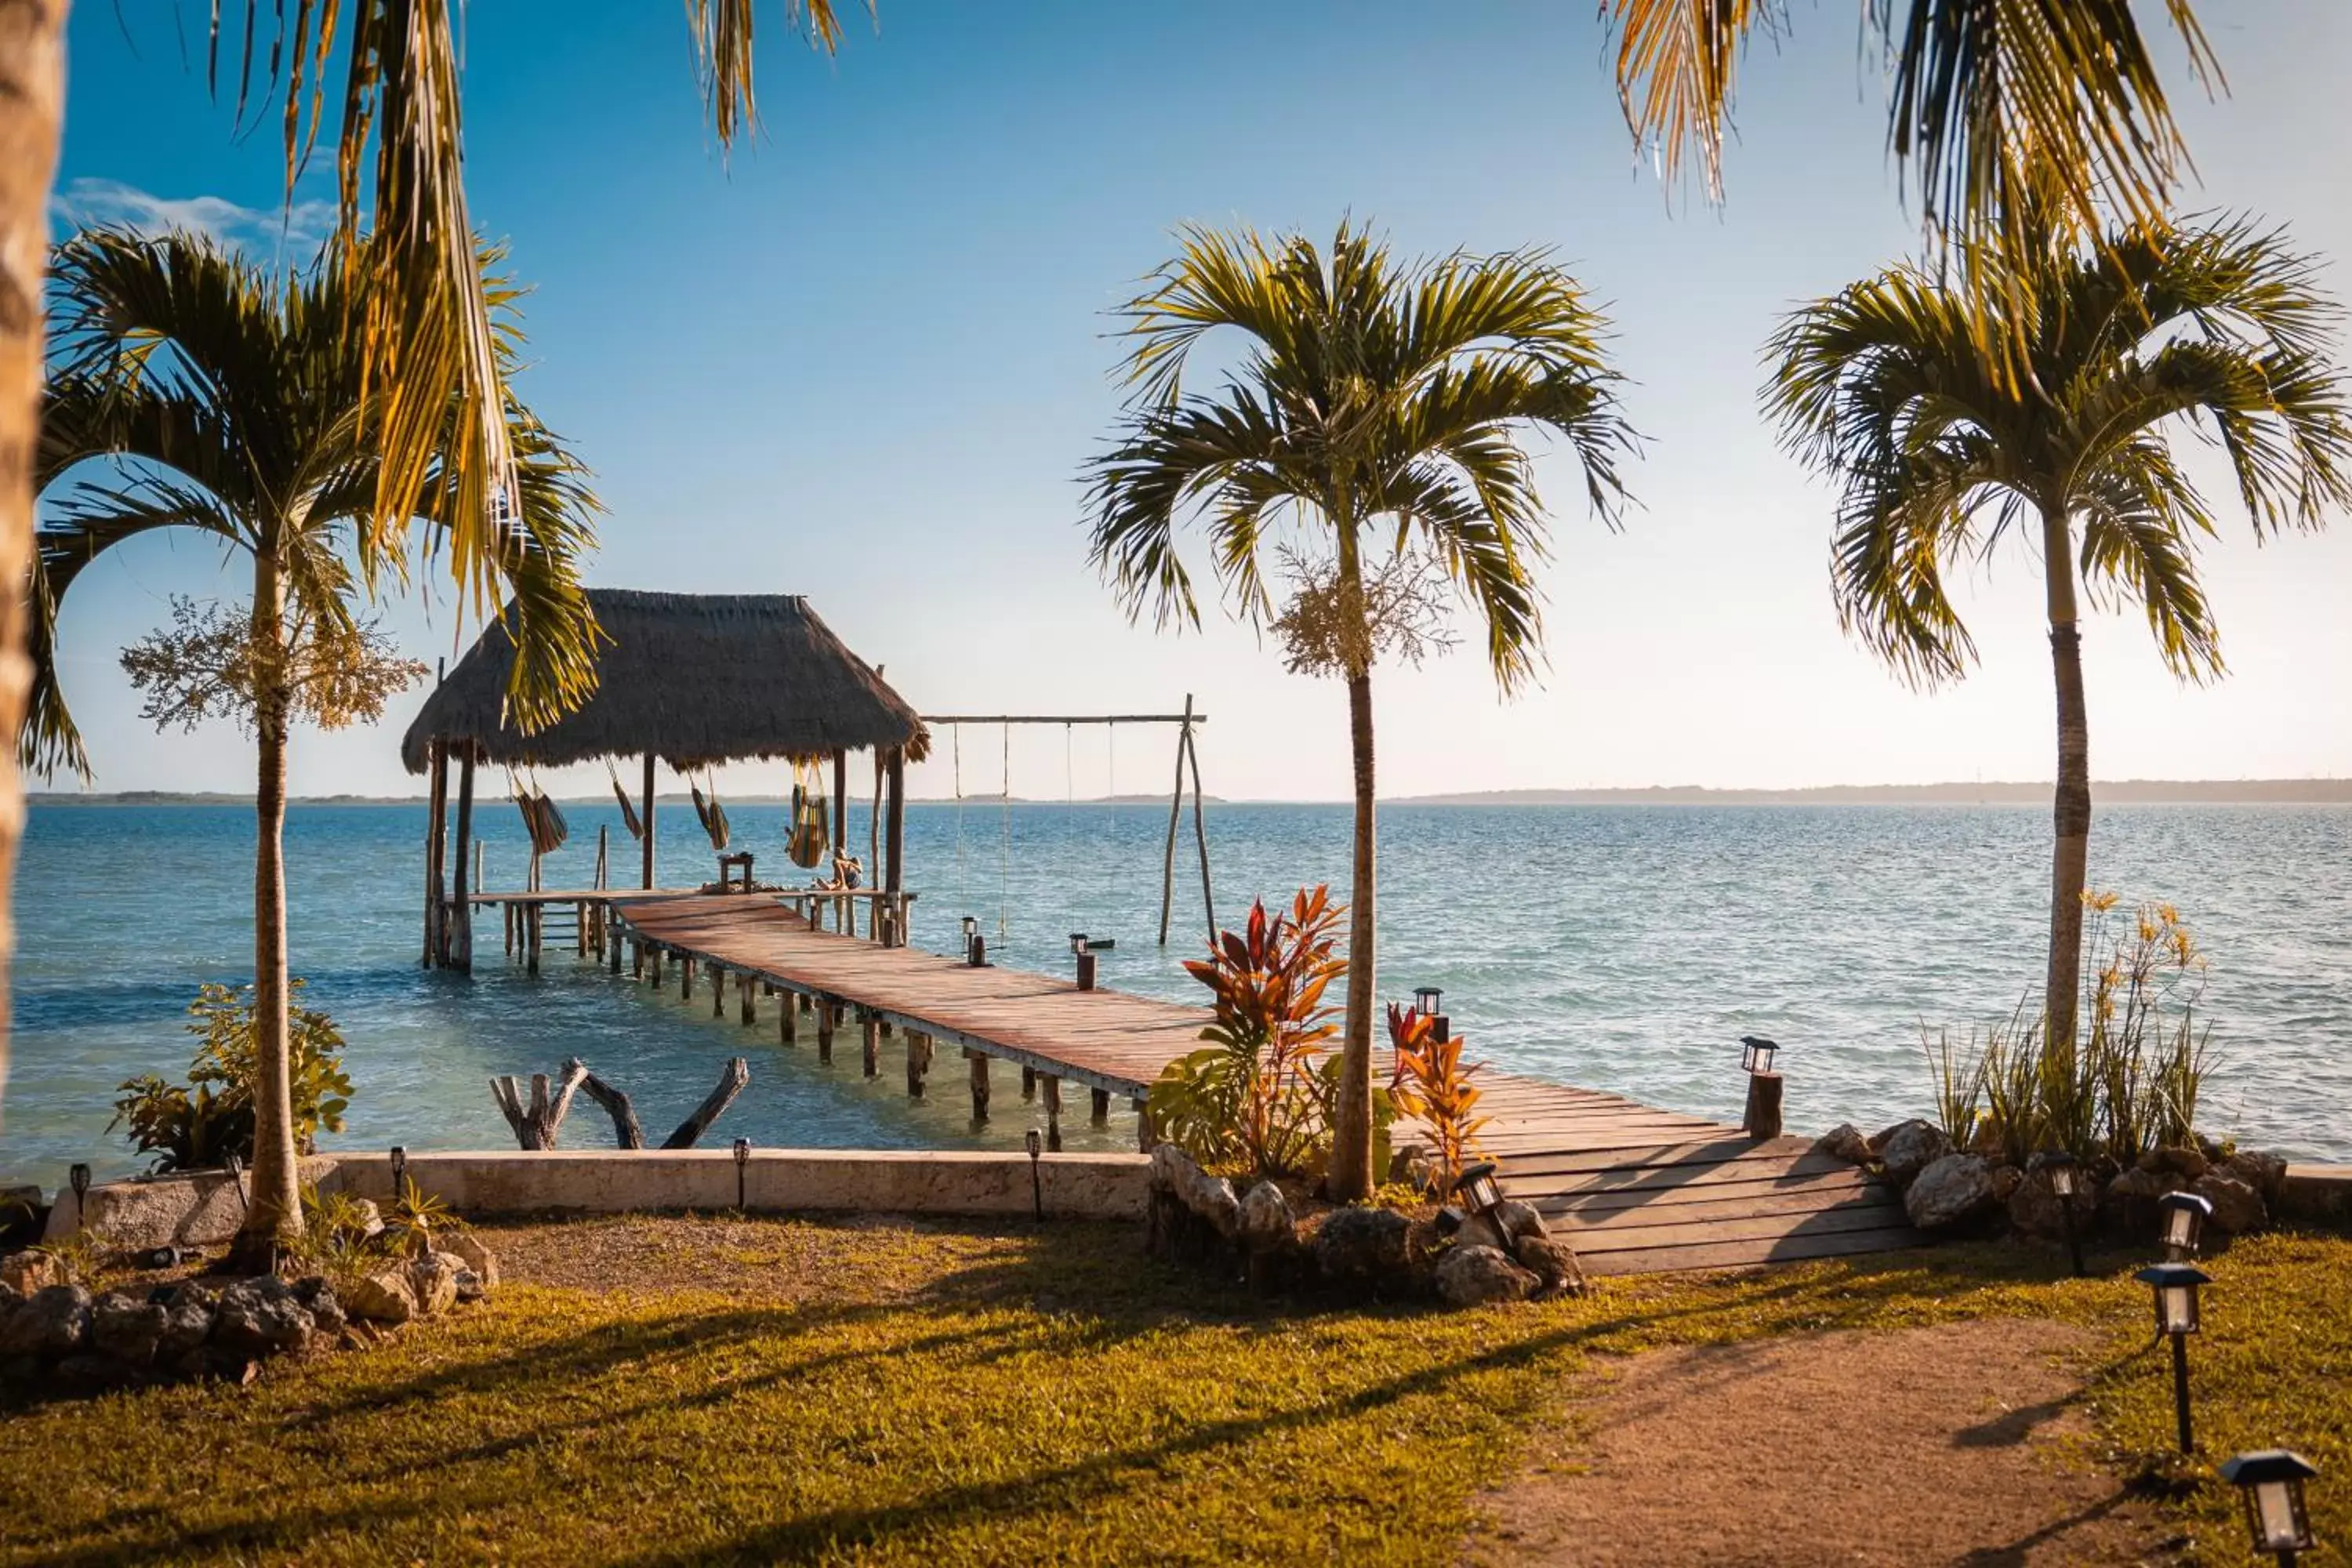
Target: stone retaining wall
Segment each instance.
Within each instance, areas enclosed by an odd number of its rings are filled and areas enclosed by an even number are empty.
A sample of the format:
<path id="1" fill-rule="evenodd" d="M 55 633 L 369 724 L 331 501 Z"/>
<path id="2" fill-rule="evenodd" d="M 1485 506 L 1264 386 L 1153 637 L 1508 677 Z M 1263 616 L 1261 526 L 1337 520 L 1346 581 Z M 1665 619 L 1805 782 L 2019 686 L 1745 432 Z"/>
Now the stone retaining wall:
<path id="1" fill-rule="evenodd" d="M 737 1207 L 739 1173 L 730 1149 L 675 1152 L 419 1151 L 409 1155 L 406 1173 L 423 1191 L 464 1215 L 479 1216 L 553 1211 L 595 1213 Z M 754 1149 L 740 1174 L 742 1206 L 758 1212 L 876 1212 L 961 1215 L 1025 1215 L 1034 1212 L 1031 1163 L 1025 1153 Z M 218 1245 L 231 1238 L 243 1211 L 225 1173 L 206 1172 L 95 1185 L 87 1194 L 87 1223 L 121 1248 Z M 1142 1154 L 1044 1154 L 1035 1173 L 1048 1218 L 1136 1220 L 1146 1213 L 1150 1164 Z M 384 1201 L 393 1194 L 389 1154 L 378 1152 L 320 1155 L 304 1162 L 304 1175 L 322 1188 Z M 48 1234 L 53 1239 L 76 1229 L 75 1200 L 66 1192 L 49 1214 Z"/>

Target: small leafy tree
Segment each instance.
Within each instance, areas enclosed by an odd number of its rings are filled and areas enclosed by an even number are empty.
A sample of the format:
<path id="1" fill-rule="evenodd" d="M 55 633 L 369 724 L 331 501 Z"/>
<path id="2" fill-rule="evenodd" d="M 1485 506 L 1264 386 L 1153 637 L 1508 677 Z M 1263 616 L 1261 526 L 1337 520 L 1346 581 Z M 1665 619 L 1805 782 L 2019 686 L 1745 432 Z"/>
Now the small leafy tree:
<path id="1" fill-rule="evenodd" d="M 1336 930 L 1346 908 L 1331 903 L 1327 886 L 1297 892 L 1287 913 L 1269 912 L 1262 900 L 1255 901 L 1243 931 L 1222 932 L 1205 960 L 1187 962 L 1186 970 L 1212 991 L 1216 1018 L 1202 1034 L 1212 1044 L 1169 1065 L 1147 1101 L 1158 1136 L 1192 1154 L 1206 1167 L 1261 1178 L 1323 1178 L 1329 1164 L 1339 1092 L 1340 1058 L 1327 1047 L 1338 1031 L 1324 996 L 1331 982 L 1348 972 L 1347 961 L 1335 955 Z M 1386 1095 L 1379 1095 L 1375 1123 L 1383 1129 L 1394 1114 Z"/>
<path id="2" fill-rule="evenodd" d="M 1486 1064 L 1463 1064 L 1463 1037 L 1438 1037 L 1434 1017 L 1391 1003 L 1388 1009 L 1388 1027 L 1395 1057 L 1395 1076 L 1389 1091 L 1397 1111 L 1422 1121 L 1443 1182 L 1441 1190 L 1449 1192 L 1478 1147 L 1477 1134 L 1489 1119 L 1471 1114 L 1483 1092 L 1469 1081 Z"/>
<path id="3" fill-rule="evenodd" d="M 124 1081 L 109 1130 L 126 1123 L 128 1135 L 140 1152 L 158 1154 L 158 1172 L 218 1166 L 230 1153 L 250 1163 L 255 1150 L 256 1093 L 261 1061 L 256 1036 L 253 989 L 206 982 L 189 1010 L 194 1020 L 186 1027 L 201 1040 L 184 1086 L 149 1073 Z M 293 1004 L 289 1009 L 294 1134 L 298 1153 L 314 1153 L 318 1131 L 341 1131 L 352 1087 L 341 1066 L 342 1037 L 326 1014 Z M 306 982 L 296 977 L 289 988 L 297 996 Z"/>

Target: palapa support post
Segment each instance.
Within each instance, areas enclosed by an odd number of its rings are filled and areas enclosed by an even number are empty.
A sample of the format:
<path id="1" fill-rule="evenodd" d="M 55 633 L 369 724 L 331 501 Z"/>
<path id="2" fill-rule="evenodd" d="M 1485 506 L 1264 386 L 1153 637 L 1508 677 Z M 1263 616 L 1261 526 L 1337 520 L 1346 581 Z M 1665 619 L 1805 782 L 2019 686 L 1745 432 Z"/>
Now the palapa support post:
<path id="1" fill-rule="evenodd" d="M 1782 1075 L 1776 1070 L 1750 1073 L 1742 1128 L 1751 1138 L 1760 1141 L 1780 1137 L 1782 1131 Z"/>
<path id="2" fill-rule="evenodd" d="M 831 841 L 836 851 L 846 854 L 846 749 L 836 749 L 834 754 L 833 781 L 833 827 Z M 855 935 L 855 917 L 854 900 L 835 899 L 836 930 Z"/>
<path id="3" fill-rule="evenodd" d="M 1107 1126 L 1109 1113 L 1110 1092 L 1108 1089 L 1096 1088 L 1091 1090 L 1091 1123 L 1096 1126 Z"/>
<path id="4" fill-rule="evenodd" d="M 466 883 L 469 855 L 475 847 L 472 837 L 472 816 L 477 745 L 469 741 L 462 743 L 456 827 L 455 917 L 449 947 L 450 966 L 469 973 L 472 967 L 472 900 Z"/>
<path id="5" fill-rule="evenodd" d="M 1063 1107 L 1062 1097 L 1062 1080 L 1058 1076 L 1045 1075 L 1043 1079 L 1047 1122 L 1046 1147 L 1049 1152 L 1060 1152 L 1062 1149 L 1060 1124 Z"/>
<path id="6" fill-rule="evenodd" d="M 887 925 L 884 937 L 887 946 L 903 946 L 906 941 L 903 902 L 903 852 L 905 824 L 905 747 L 899 744 L 890 748 L 887 768 L 887 817 L 885 856 L 885 889 L 888 897 L 877 904 L 877 916 L 887 910 Z"/>
<path id="7" fill-rule="evenodd" d="M 641 847 L 641 887 L 648 890 L 655 887 L 656 834 L 656 757 L 648 751 L 643 760 L 643 800 Z"/>
<path id="8" fill-rule="evenodd" d="M 990 1058 L 982 1051 L 967 1047 L 963 1053 L 967 1061 L 972 1119 L 975 1124 L 988 1121 L 991 1092 L 990 1075 Z"/>
<path id="9" fill-rule="evenodd" d="M 430 969 L 446 961 L 443 932 L 446 913 L 445 896 L 445 858 L 446 847 L 447 742 L 436 737 L 428 745 L 428 818 L 425 850 L 425 893 L 423 965 Z"/>
<path id="10" fill-rule="evenodd" d="M 869 1079 L 878 1076 L 878 1064 L 882 1021 L 879 1014 L 871 1010 L 862 1010 L 862 1062 L 863 1075 Z"/>
<path id="11" fill-rule="evenodd" d="M 925 1096 L 926 1079 L 932 1058 L 934 1048 L 931 1037 L 925 1033 L 910 1030 L 907 1032 L 906 1070 L 908 1093 L 910 1098 L 919 1099 Z"/>

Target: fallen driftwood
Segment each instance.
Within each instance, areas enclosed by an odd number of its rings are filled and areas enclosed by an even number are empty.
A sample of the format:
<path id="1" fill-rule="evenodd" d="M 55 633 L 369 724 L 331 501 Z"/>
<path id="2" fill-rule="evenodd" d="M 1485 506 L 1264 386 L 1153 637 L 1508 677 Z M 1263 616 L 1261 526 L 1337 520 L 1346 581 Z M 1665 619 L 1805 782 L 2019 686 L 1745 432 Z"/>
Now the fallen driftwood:
<path id="1" fill-rule="evenodd" d="M 630 1151 L 646 1148 L 643 1131 L 629 1095 L 595 1076 L 578 1058 L 566 1060 L 552 1089 L 547 1074 L 530 1075 L 530 1100 L 526 1108 L 520 1081 L 510 1075 L 489 1079 L 493 1096 L 524 1151 L 551 1151 L 557 1147 L 561 1129 L 576 1093 L 583 1092 L 605 1110 L 613 1122 L 617 1146 Z M 737 1057 L 729 1060 L 714 1088 L 696 1110 L 661 1144 L 664 1150 L 690 1149 L 739 1096 L 749 1081 L 748 1059 Z"/>

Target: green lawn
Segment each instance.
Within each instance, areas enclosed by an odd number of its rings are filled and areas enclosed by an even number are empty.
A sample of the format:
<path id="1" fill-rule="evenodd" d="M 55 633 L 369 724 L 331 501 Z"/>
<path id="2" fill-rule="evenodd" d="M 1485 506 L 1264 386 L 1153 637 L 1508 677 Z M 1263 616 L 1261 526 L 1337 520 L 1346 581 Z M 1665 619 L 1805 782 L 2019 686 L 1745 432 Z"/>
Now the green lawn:
<path id="1" fill-rule="evenodd" d="M 1587 1356 L 1654 1344 L 2002 1314 L 2064 1316 L 2104 1331 L 2091 1401 L 2107 1460 L 2123 1472 L 2165 1478 L 2172 1420 L 2165 1363 L 2147 1349 L 2146 1290 L 2122 1278 L 2060 1281 L 2046 1262 L 1990 1247 L 1727 1279 L 1610 1285 L 1584 1300 L 1472 1312 L 1290 1310 L 1204 1291 L 1139 1258 L 1131 1228 L 874 1229 L 782 1221 L 726 1227 L 736 1277 L 792 1286 L 631 1295 L 510 1283 L 493 1306 L 414 1329 L 390 1344 L 274 1369 L 251 1389 L 173 1388 L 16 1410 L 0 1421 L 0 1562 L 553 1562 L 862 1561 L 918 1563 L 1296 1561 L 1439 1563 L 1454 1559 L 1480 1482 L 1507 1475 L 1528 1426 L 1556 1411 Z M 2213 1261 L 2208 1333 L 2195 1347 L 2201 1440 L 2209 1456 L 2286 1440 L 2325 1468 L 2313 1505 L 2326 1539 L 2352 1543 L 2352 1242 L 2280 1236 Z M 2242 1561 L 2232 1498 L 2210 1479 L 2175 1486 L 2170 1499 L 2213 1562 Z M 584 1222 L 564 1238 L 592 1255 L 608 1230 Z M 698 1221 L 668 1220 L 673 1246 L 694 1247 Z"/>

